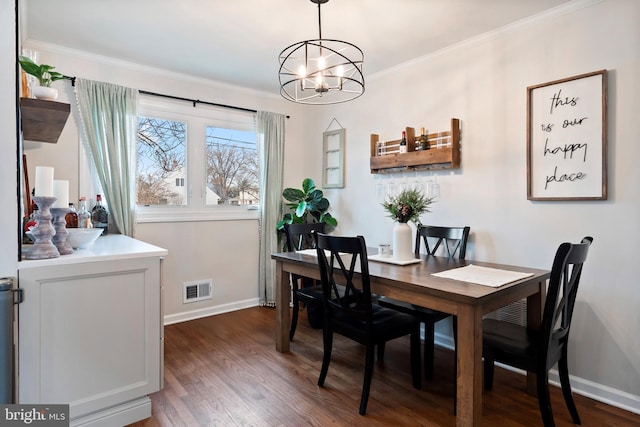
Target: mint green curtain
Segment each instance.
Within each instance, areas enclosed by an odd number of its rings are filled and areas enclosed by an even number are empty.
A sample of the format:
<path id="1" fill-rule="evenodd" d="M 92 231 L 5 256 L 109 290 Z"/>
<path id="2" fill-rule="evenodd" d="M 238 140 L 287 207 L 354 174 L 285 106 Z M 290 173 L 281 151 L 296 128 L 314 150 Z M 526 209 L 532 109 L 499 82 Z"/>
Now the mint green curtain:
<path id="1" fill-rule="evenodd" d="M 138 91 L 113 84 L 82 79 L 76 79 L 75 92 L 81 120 L 81 134 L 89 149 L 113 220 L 121 233 L 134 237 L 136 192 L 135 177 L 137 114 L 136 110 Z"/>
<path id="2" fill-rule="evenodd" d="M 256 117 L 256 129 L 259 143 L 260 179 L 260 230 L 259 265 L 259 290 L 260 304 L 264 306 L 275 306 L 275 263 L 270 256 L 278 250 L 276 226 L 282 215 L 283 172 L 285 131 L 285 116 L 280 114 L 258 111 Z"/>

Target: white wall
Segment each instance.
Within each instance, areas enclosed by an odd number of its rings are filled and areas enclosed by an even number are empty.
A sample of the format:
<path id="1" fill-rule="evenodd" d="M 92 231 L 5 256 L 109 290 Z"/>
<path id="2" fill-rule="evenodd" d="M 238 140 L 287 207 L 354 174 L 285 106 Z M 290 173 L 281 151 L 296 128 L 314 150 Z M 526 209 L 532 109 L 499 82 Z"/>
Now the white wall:
<path id="1" fill-rule="evenodd" d="M 633 0 L 611 0 L 599 2 L 580 1 L 525 22 L 398 67 L 390 72 L 368 78 L 363 98 L 328 109 L 319 117 L 312 135 L 320 135 L 334 116 L 346 129 L 346 188 L 326 191 L 340 224 L 338 233 L 365 235 L 370 245 L 391 241 L 392 224 L 376 201 L 375 184 L 392 178 L 369 173 L 369 134 L 380 133 L 387 139 L 398 139 L 405 126 L 446 131 L 451 116 L 462 119 L 462 166 L 460 170 L 433 172 L 441 187 L 442 198 L 422 220 L 427 224 L 470 225 L 472 233 L 466 258 L 550 269 L 555 250 L 562 241 L 578 241 L 587 234 L 595 238 L 584 271 L 574 315 L 570 349 L 570 369 L 576 389 L 640 412 L 640 304 L 639 269 L 633 249 L 640 234 L 640 173 L 637 164 L 640 153 L 637 122 L 640 115 L 640 2 Z M 608 162 L 609 196 L 607 201 L 573 202 L 530 202 L 526 195 L 526 87 L 601 69 L 608 69 Z M 416 173 L 392 174 L 393 179 L 413 179 Z M 321 154 L 321 138 L 317 136 L 315 157 Z M 429 171 L 417 175 L 430 176 Z"/>
<path id="2" fill-rule="evenodd" d="M 17 272 L 18 252 L 18 232 L 17 223 L 18 219 L 17 188 L 16 123 L 16 64 L 15 7 L 13 2 L 4 1 L 0 3 L 0 58 L 4 58 L 0 63 L 0 91 L 3 96 L 0 99 L 0 150 L 3 154 L 0 158 L 0 198 L 2 205 L 0 212 L 0 277 L 16 276 Z"/>

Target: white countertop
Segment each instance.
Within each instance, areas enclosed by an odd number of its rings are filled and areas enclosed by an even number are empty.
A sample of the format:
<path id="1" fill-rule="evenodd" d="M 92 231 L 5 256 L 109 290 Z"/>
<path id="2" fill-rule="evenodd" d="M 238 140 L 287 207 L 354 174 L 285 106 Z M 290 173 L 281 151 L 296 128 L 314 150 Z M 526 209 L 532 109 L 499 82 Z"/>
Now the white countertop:
<path id="1" fill-rule="evenodd" d="M 37 260 L 23 260 L 18 263 L 18 270 L 24 270 L 30 268 L 73 264 L 100 261 L 108 261 L 131 258 L 162 257 L 168 254 L 168 250 L 122 235 L 109 234 L 104 236 L 99 237 L 93 245 L 87 248 L 74 250 L 74 254 L 64 255 L 56 258 Z M 29 249 L 29 244 L 22 247 L 24 251 Z"/>

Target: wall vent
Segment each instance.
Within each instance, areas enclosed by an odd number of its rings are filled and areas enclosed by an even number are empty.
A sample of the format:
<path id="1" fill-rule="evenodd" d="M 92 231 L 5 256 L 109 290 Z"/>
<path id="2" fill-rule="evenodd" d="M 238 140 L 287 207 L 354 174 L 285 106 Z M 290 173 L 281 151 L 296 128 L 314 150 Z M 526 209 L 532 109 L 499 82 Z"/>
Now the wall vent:
<path id="1" fill-rule="evenodd" d="M 190 303 L 210 299 L 212 298 L 212 279 L 204 279 L 206 280 L 201 280 L 183 283 L 183 303 Z"/>
<path id="2" fill-rule="evenodd" d="M 526 326 L 527 322 L 527 308 L 526 299 L 522 299 L 499 309 L 496 312 L 496 318 L 499 320 L 505 321 L 516 324 L 522 326 Z"/>

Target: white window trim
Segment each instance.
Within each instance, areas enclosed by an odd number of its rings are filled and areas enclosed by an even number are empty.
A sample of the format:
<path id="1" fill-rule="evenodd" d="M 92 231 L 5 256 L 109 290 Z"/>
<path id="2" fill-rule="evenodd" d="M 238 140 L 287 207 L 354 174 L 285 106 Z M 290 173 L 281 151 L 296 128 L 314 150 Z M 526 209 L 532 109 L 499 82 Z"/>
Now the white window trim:
<path id="1" fill-rule="evenodd" d="M 204 192 L 204 181 L 201 186 L 198 182 L 200 173 L 190 174 L 185 180 L 188 204 L 187 206 L 136 206 L 136 223 L 186 222 L 234 220 L 259 220 L 260 205 L 242 206 L 194 206 L 192 202 L 192 194 L 194 190 Z M 138 115 L 142 116 L 162 118 L 173 120 L 183 121 L 188 117 L 206 119 L 208 123 L 217 123 L 221 126 L 228 126 L 229 122 L 235 123 L 247 121 L 247 114 L 218 108 L 213 109 L 203 106 L 193 107 L 181 101 L 172 101 L 150 96 L 140 96 L 138 103 Z M 187 141 L 187 165 L 195 163 L 191 157 L 198 157 L 190 146 L 193 142 Z M 196 131 L 188 129 L 187 134 Z"/>
<path id="2" fill-rule="evenodd" d="M 209 207 L 201 210 L 191 209 L 185 206 L 160 206 L 154 207 L 138 206 L 136 210 L 136 223 L 183 222 L 214 221 L 231 220 L 259 220 L 259 205 L 254 205 L 250 207 L 225 206 Z"/>

